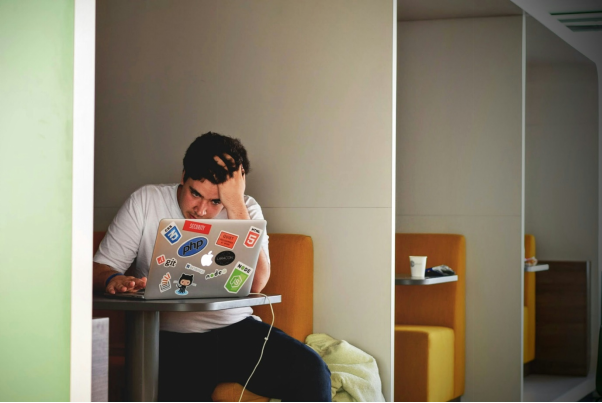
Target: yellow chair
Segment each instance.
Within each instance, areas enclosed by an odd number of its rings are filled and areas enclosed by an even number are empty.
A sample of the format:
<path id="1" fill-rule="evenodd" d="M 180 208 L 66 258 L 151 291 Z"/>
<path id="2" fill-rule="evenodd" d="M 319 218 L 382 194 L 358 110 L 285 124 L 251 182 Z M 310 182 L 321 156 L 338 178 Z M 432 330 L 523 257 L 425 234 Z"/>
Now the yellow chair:
<path id="1" fill-rule="evenodd" d="M 292 337 L 304 342 L 307 336 L 313 332 L 313 245 L 312 238 L 306 235 L 288 234 L 269 234 L 269 245 L 271 264 L 271 275 L 268 283 L 262 292 L 266 294 L 282 294 L 282 303 L 273 305 L 275 316 L 274 326 L 282 330 Z M 123 386 L 125 347 L 124 339 L 125 317 L 121 311 L 94 311 L 93 316 L 109 317 L 111 330 L 109 343 L 110 357 L 109 392 L 111 401 L 119 401 L 122 397 L 120 390 Z M 217 386 L 212 396 L 213 401 L 238 401 L 243 387 L 236 383 L 222 383 Z M 260 316 L 264 322 L 271 323 L 272 317 L 270 306 L 253 307 L 254 314 Z M 251 402 L 266 402 L 270 399 L 257 395 L 245 390 L 242 401 Z M 94 251 L 96 251 L 105 233 L 101 232 L 94 232 Z M 295 266 L 290 266 L 293 261 Z"/>
<path id="2" fill-rule="evenodd" d="M 463 235 L 445 234 L 405 234 L 397 233 L 396 238 L 396 274 L 410 275 L 409 255 L 427 256 L 427 265 L 431 267 L 444 264 L 450 266 L 458 275 L 458 282 L 431 285 L 395 286 L 395 381 L 394 401 L 448 401 L 457 398 L 464 394 L 465 375 L 465 239 Z"/>
<path id="3" fill-rule="evenodd" d="M 523 362 L 527 363 L 535 359 L 535 318 L 536 314 L 535 309 L 535 297 L 536 289 L 535 285 L 536 279 L 536 272 L 526 272 L 524 280 L 524 336 Z M 525 258 L 536 257 L 535 236 L 526 234 L 524 240 L 525 254 Z"/>

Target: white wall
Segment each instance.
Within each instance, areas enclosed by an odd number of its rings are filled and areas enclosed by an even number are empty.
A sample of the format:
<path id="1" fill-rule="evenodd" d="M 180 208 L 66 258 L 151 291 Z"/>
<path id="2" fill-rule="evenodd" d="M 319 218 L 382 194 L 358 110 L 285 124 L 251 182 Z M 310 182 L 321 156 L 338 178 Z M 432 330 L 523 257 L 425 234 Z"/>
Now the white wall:
<path id="1" fill-rule="evenodd" d="M 525 232 L 536 235 L 537 245 L 537 258 L 541 260 L 587 260 L 591 262 L 591 336 L 592 360 L 590 372 L 595 371 L 599 327 L 598 246 L 598 166 L 599 162 L 598 117 L 598 89 L 596 65 L 548 31 L 555 50 L 567 46 L 574 54 L 574 59 L 580 62 L 539 61 L 527 64 L 526 131 L 526 147 Z M 530 18 L 529 23 L 540 24 Z M 530 45 L 527 41 L 528 57 Z"/>
<path id="2" fill-rule="evenodd" d="M 598 191 L 598 95 L 596 66 L 592 63 L 577 65 L 528 65 L 527 74 L 526 180 L 525 203 L 525 233 L 535 234 L 537 242 L 537 259 L 542 260 L 586 260 L 591 262 L 590 296 L 591 356 L 590 372 L 595 372 L 597 359 L 597 341 L 599 330 L 598 241 L 598 210 L 599 206 Z"/>
<path id="3" fill-rule="evenodd" d="M 397 205 L 396 232 L 457 233 L 466 236 L 467 257 L 466 280 L 466 389 L 463 401 L 520 401 L 522 366 L 522 258 L 521 253 L 522 109 L 521 95 L 522 53 L 522 17 L 488 18 L 406 22 L 398 25 L 397 166 Z"/>
<path id="4" fill-rule="evenodd" d="M 377 357 L 386 398 L 391 400 L 391 284 L 392 183 L 393 107 L 392 100 L 394 7 L 391 0 L 370 1 L 346 0 L 287 2 L 274 0 L 248 1 L 188 0 L 98 1 L 95 211 L 95 230 L 105 229 L 122 202 L 136 187 L 147 184 L 179 181 L 183 153 L 194 137 L 210 130 L 240 138 L 249 151 L 252 168 L 247 184 L 247 193 L 253 195 L 263 207 L 270 232 L 304 233 L 313 236 L 315 251 L 314 331 L 344 339 Z"/>

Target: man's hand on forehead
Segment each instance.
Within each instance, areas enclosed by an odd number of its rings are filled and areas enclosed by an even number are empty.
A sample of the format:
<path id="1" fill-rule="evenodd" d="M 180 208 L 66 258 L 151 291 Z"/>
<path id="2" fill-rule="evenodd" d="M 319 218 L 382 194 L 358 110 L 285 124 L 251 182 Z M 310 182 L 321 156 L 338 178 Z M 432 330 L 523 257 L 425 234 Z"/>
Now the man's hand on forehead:
<path id="1" fill-rule="evenodd" d="M 229 177 L 232 177 L 236 171 L 240 171 L 243 176 L 244 174 L 244 169 L 240 163 L 238 170 L 236 166 L 236 162 L 229 154 L 225 153 L 221 157 L 217 155 L 214 158 L 218 165 L 224 168 L 228 174 Z M 225 163 L 227 160 L 228 164 Z"/>
<path id="2" fill-rule="evenodd" d="M 220 199 L 228 214 L 228 218 L 233 219 L 249 219 L 248 212 L 244 201 L 245 181 L 245 175 L 242 163 L 236 169 L 236 162 L 229 154 L 223 154 L 222 157 L 216 155 L 214 159 L 227 173 L 228 179 L 224 182 L 217 185 Z"/>

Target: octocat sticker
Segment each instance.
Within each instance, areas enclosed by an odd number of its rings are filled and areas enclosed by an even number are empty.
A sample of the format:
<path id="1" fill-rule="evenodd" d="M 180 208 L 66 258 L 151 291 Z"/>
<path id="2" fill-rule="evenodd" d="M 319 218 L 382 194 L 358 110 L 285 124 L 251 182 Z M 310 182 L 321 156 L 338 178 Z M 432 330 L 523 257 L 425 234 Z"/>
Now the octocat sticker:
<path id="1" fill-rule="evenodd" d="M 196 286 L 196 284 L 192 282 L 194 278 L 194 274 L 187 274 L 183 273 L 178 281 L 174 281 L 175 284 L 177 284 L 177 290 L 174 292 L 178 295 L 188 295 L 188 292 L 187 287 L 192 286 Z"/>

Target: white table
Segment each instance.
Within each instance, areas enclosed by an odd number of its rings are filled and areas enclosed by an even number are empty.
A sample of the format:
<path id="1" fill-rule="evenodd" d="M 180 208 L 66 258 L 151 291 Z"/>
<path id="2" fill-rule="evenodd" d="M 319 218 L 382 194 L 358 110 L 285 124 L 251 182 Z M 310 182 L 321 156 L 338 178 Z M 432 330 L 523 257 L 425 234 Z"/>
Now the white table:
<path id="1" fill-rule="evenodd" d="M 396 275 L 395 280 L 395 285 L 428 285 L 439 284 L 458 281 L 458 275 L 435 277 L 420 279 L 405 275 Z"/>
<path id="2" fill-rule="evenodd" d="M 549 265 L 547 264 L 539 264 L 541 265 L 529 266 L 525 266 L 524 271 L 527 272 L 536 272 L 545 271 L 549 270 Z"/>

